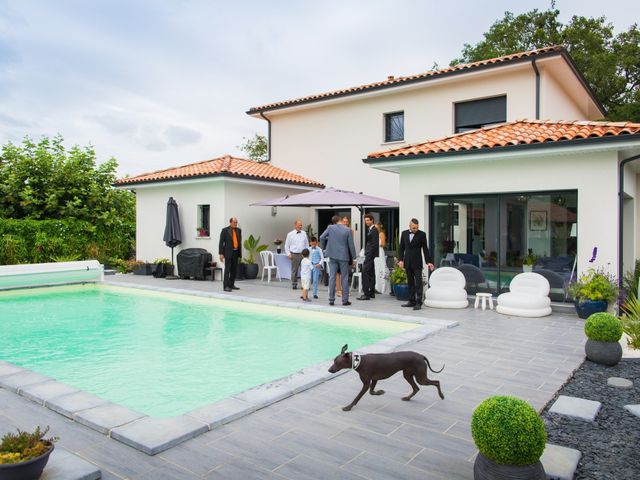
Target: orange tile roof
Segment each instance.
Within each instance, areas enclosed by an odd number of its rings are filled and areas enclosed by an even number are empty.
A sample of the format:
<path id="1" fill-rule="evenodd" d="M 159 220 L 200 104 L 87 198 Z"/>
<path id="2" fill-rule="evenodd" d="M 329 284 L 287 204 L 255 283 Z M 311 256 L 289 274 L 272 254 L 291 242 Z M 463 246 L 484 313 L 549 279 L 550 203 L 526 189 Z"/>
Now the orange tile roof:
<path id="1" fill-rule="evenodd" d="M 269 163 L 262 163 L 226 155 L 222 157 L 172 168 L 142 174 L 137 176 L 118 179 L 114 184 L 117 186 L 188 179 L 199 177 L 226 176 L 236 177 L 299 185 L 307 185 L 315 187 L 324 187 L 323 184 L 274 166 Z"/>
<path id="2" fill-rule="evenodd" d="M 494 66 L 499 66 L 503 64 L 524 60 L 530 57 L 537 57 L 549 54 L 566 54 L 566 50 L 561 44 L 542 48 L 470 63 L 462 64 L 408 76 L 389 76 L 386 80 L 359 86 L 288 100 L 273 103 L 257 107 L 253 107 L 245 113 L 253 114 L 274 109 L 283 108 L 300 104 L 315 102 L 336 97 L 360 93 L 371 90 L 392 87 L 428 79 L 434 77 Z"/>
<path id="3" fill-rule="evenodd" d="M 517 121 L 479 129 L 408 146 L 369 154 L 367 159 L 378 159 L 398 157 L 424 156 L 434 154 L 480 150 L 498 150 L 502 147 L 522 146 L 542 143 L 574 141 L 598 138 L 615 137 L 630 135 L 640 135 L 640 123 L 620 122 L 561 121 L 519 120 Z"/>

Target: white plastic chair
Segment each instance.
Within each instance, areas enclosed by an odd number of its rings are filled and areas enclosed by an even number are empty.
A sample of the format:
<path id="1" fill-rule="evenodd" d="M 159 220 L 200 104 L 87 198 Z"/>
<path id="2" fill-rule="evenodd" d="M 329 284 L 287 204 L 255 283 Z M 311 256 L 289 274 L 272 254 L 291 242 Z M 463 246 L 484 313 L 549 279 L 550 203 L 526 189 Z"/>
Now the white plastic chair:
<path id="1" fill-rule="evenodd" d="M 550 286 L 548 280 L 541 275 L 531 272 L 526 272 L 517 275 L 512 279 L 509 287 L 511 291 L 498 295 L 496 311 L 501 314 L 528 317 L 540 317 L 550 315 L 552 311 L 549 296 Z"/>
<path id="2" fill-rule="evenodd" d="M 260 255 L 263 266 L 261 280 L 264 280 L 264 275 L 266 271 L 267 275 L 267 280 L 270 284 L 271 276 L 271 271 L 275 270 L 278 280 L 282 281 L 280 274 L 279 269 L 275 263 L 275 260 L 273 252 L 267 250 L 260 252 Z"/>
<path id="3" fill-rule="evenodd" d="M 351 289 L 355 288 L 354 287 L 354 283 L 357 277 L 358 283 L 358 291 L 361 295 L 363 293 L 362 282 L 362 268 L 364 261 L 364 257 L 358 257 L 356 264 L 355 270 L 352 275 Z"/>
<path id="4" fill-rule="evenodd" d="M 449 267 L 441 267 L 432 272 L 429 278 L 429 287 L 426 293 L 424 305 L 435 308 L 466 308 L 468 305 L 467 293 L 465 289 L 466 280 L 463 274 L 455 268 Z"/>

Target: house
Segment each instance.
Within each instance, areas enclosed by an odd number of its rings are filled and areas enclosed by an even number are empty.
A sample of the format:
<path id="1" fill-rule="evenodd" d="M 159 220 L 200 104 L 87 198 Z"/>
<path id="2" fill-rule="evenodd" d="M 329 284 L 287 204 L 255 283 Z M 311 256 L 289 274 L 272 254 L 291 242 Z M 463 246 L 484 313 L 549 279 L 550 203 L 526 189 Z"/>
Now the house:
<path id="1" fill-rule="evenodd" d="M 271 207 L 257 207 L 248 205 L 268 198 L 294 194 L 325 187 L 318 182 L 267 163 L 260 163 L 227 155 L 222 157 L 120 179 L 115 182 L 116 187 L 130 190 L 136 193 L 136 259 L 146 261 L 170 257 L 169 250 L 162 241 L 165 225 L 167 200 L 172 196 L 178 204 L 182 233 L 182 243 L 177 249 L 194 248 L 204 248 L 213 254 L 217 260 L 219 231 L 228 224 L 231 217 L 237 217 L 245 239 L 251 234 L 261 237 L 261 242 L 270 246 L 276 237 L 282 237 L 293 228 L 294 219 L 301 218 L 307 224 L 309 213 L 307 208 L 289 208 L 284 216 Z"/>

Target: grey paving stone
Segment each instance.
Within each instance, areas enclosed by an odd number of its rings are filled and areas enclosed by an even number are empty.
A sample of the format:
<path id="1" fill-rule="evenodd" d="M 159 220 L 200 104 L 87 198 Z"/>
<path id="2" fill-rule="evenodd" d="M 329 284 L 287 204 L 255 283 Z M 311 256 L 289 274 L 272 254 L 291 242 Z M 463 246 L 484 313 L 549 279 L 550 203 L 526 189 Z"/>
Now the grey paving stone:
<path id="1" fill-rule="evenodd" d="M 254 405 L 258 408 L 262 408 L 272 403 L 274 403 L 293 395 L 293 391 L 285 384 L 265 384 L 246 390 L 232 397 L 249 403 Z"/>
<path id="2" fill-rule="evenodd" d="M 409 443 L 441 452 L 441 453 L 459 457 L 461 461 L 465 460 L 474 455 L 477 450 L 475 445 L 472 440 L 465 440 L 428 429 L 411 425 L 404 425 L 390 435 L 390 438 L 397 439 Z"/>
<path id="3" fill-rule="evenodd" d="M 41 480 L 93 480 L 100 479 L 102 475 L 100 469 L 95 465 L 57 446 L 52 453 L 40 479 Z"/>
<path id="4" fill-rule="evenodd" d="M 447 480 L 471 480 L 474 478 L 473 473 L 473 461 L 461 461 L 459 457 L 443 454 L 434 450 L 428 449 L 423 449 L 413 460 L 409 461 L 409 465 L 423 470 Z"/>
<path id="5" fill-rule="evenodd" d="M 45 406 L 52 410 L 57 412 L 69 418 L 74 418 L 75 413 L 96 407 L 106 405 L 110 403 L 106 400 L 91 394 L 84 392 L 79 392 L 53 398 L 45 402 Z"/>
<path id="6" fill-rule="evenodd" d="M 355 410 L 359 407 L 357 406 L 349 412 L 342 411 L 341 408 L 336 408 L 322 415 L 321 418 L 326 418 L 360 428 L 385 435 L 390 433 L 398 428 L 402 424 L 402 420 L 395 418 L 382 416 L 361 410 Z"/>
<path id="7" fill-rule="evenodd" d="M 48 400 L 60 396 L 80 392 L 75 388 L 70 386 L 56 381 L 47 382 L 30 385 L 20 389 L 19 394 L 38 403 L 43 404 Z"/>
<path id="8" fill-rule="evenodd" d="M 162 458 L 150 456 L 140 451 L 134 449 L 117 441 L 105 437 L 106 441 L 101 444 L 92 446 L 81 450 L 77 453 L 84 458 L 97 465 L 104 473 L 108 472 L 121 478 L 130 478 L 165 465 L 167 462 Z"/>
<path id="9" fill-rule="evenodd" d="M 633 382 L 630 380 L 618 377 L 610 377 L 606 380 L 608 385 L 613 387 L 626 389 L 634 387 L 633 386 Z"/>
<path id="10" fill-rule="evenodd" d="M 341 469 L 360 475 L 368 479 L 374 479 L 378 480 L 387 479 L 396 479 L 400 477 L 404 480 L 442 480 L 442 477 L 388 458 L 379 455 L 375 455 L 365 452 L 350 462 L 341 467 Z"/>
<path id="11" fill-rule="evenodd" d="M 363 480 L 364 477 L 345 470 L 334 464 L 324 462 L 310 457 L 306 455 L 299 455 L 291 461 L 276 469 L 275 472 L 292 480 L 296 480 L 300 479 L 307 480 Z"/>
<path id="12" fill-rule="evenodd" d="M 30 385 L 51 381 L 51 378 L 37 373 L 26 370 L 6 376 L 0 377 L 0 386 L 5 388 L 13 392 L 18 392 L 20 389 Z"/>
<path id="13" fill-rule="evenodd" d="M 408 443 L 402 440 L 355 428 L 350 428 L 336 435 L 333 440 L 342 444 L 368 452 L 377 455 L 381 455 L 397 461 L 405 463 L 412 459 L 422 448 L 414 444 Z"/>
<path id="14" fill-rule="evenodd" d="M 291 450 L 281 445 L 276 445 L 272 442 L 259 439 L 247 432 L 237 432 L 211 443 L 210 445 L 268 470 L 273 470 L 279 466 L 289 461 L 297 455 L 297 452 Z"/>
<path id="15" fill-rule="evenodd" d="M 634 415 L 640 417 L 640 405 L 636 404 L 634 405 L 626 405 L 623 407 Z"/>
<path id="16" fill-rule="evenodd" d="M 179 417 L 165 418 L 154 418 L 146 417 L 134 422 L 112 429 L 110 435 L 111 437 L 150 455 L 154 455 L 193 437 L 208 431 L 208 425 L 193 418 L 184 415 Z"/>
<path id="17" fill-rule="evenodd" d="M 554 480 L 573 480 L 578 464 L 582 455 L 580 451 L 565 447 L 547 443 L 546 447 L 540 460 L 543 465 L 547 478 Z"/>
<path id="18" fill-rule="evenodd" d="M 188 445 L 192 442 L 184 442 L 157 455 L 171 463 L 186 469 L 198 475 L 204 475 L 228 462 L 234 458 L 233 456 L 216 448 L 209 445 L 205 447 L 199 444 L 193 445 Z"/>
<path id="19" fill-rule="evenodd" d="M 189 412 L 186 415 L 207 424 L 211 430 L 216 427 L 230 422 L 246 415 L 256 410 L 256 406 L 252 404 L 236 398 L 227 398 L 214 403 Z"/>
<path id="20" fill-rule="evenodd" d="M 236 480 L 240 479 L 245 480 L 281 480 L 287 478 L 277 473 L 272 472 L 260 466 L 239 458 L 234 457 L 233 459 L 208 474 L 206 478 L 213 480 Z"/>
<path id="21" fill-rule="evenodd" d="M 115 428 L 145 417 L 143 414 L 134 411 L 116 404 L 108 403 L 108 404 L 99 406 L 78 412 L 74 416 L 75 421 L 105 434 Z"/>
<path id="22" fill-rule="evenodd" d="M 594 421 L 597 414 L 601 407 L 601 402 L 593 401 L 575 397 L 560 395 L 549 410 L 549 412 L 589 421 Z"/>
<path id="23" fill-rule="evenodd" d="M 286 433 L 274 440 L 275 444 L 284 446 L 289 449 L 317 460 L 320 460 L 338 466 L 342 465 L 351 460 L 361 453 L 363 449 L 357 448 L 335 441 L 335 437 L 330 439 L 312 434 L 305 429 L 305 431 L 295 431 Z"/>
<path id="24" fill-rule="evenodd" d="M 132 477 L 135 480 L 195 480 L 201 478 L 200 476 L 178 466 L 170 464 L 166 464 L 159 468 L 145 472 L 145 473 Z"/>
<path id="25" fill-rule="evenodd" d="M 23 368 L 5 361 L 0 361 L 0 376 L 6 376 L 11 375 L 22 372 L 26 372 L 27 370 Z"/>

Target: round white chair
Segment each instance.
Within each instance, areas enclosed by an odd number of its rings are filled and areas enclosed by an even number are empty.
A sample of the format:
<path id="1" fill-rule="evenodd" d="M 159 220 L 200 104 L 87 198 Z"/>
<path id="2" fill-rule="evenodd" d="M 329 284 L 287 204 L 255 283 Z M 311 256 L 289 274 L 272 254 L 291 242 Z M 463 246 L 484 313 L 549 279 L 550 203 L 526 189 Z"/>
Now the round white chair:
<path id="1" fill-rule="evenodd" d="M 549 296 L 550 286 L 548 280 L 541 275 L 531 272 L 526 272 L 517 275 L 513 278 L 509 287 L 511 291 L 498 295 L 496 311 L 501 314 L 526 317 L 541 317 L 550 315 L 552 311 Z"/>
<path id="2" fill-rule="evenodd" d="M 424 304 L 429 307 L 438 308 L 460 309 L 468 307 L 468 300 L 465 288 L 466 281 L 464 276 L 460 271 L 455 268 L 449 267 L 442 267 L 433 271 L 429 277 L 429 287 L 426 292 Z"/>

